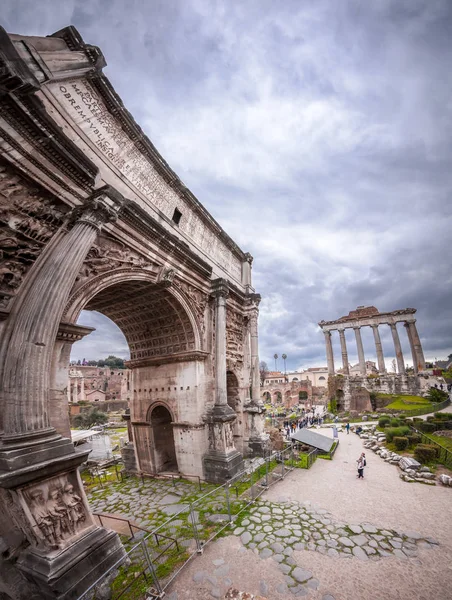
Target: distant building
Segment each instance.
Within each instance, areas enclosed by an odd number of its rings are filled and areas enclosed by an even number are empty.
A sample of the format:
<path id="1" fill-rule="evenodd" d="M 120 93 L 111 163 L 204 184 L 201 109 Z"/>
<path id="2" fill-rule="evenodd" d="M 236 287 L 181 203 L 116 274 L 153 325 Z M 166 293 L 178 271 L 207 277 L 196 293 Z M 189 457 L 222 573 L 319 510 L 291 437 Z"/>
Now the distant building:
<path id="1" fill-rule="evenodd" d="M 287 375 L 285 375 L 281 372 L 277 371 L 273 372 L 268 372 L 264 381 L 264 385 L 272 385 L 276 383 L 285 383 L 288 379 L 287 380 Z"/>
<path id="2" fill-rule="evenodd" d="M 68 397 L 68 402 L 89 401 L 89 402 L 119 400 L 128 401 L 130 397 L 130 381 L 131 371 L 128 369 L 123 369 L 82 365 L 74 365 L 69 368 Z"/>
<path id="3" fill-rule="evenodd" d="M 289 382 L 306 381 L 310 381 L 314 387 L 327 387 L 328 381 L 328 371 L 327 367 L 312 367 L 302 371 L 296 371 L 287 373 L 287 378 Z"/>
<path id="4" fill-rule="evenodd" d="M 446 371 L 452 368 L 452 354 L 449 354 L 448 358 L 445 360 L 440 361 L 436 361 L 435 366 L 437 368 Z"/>
<path id="5" fill-rule="evenodd" d="M 376 366 L 376 363 L 372 361 L 365 361 L 366 371 L 366 375 L 368 376 L 374 374 L 378 374 L 379 372 Z M 349 366 L 349 374 L 353 376 L 354 375 L 360 375 L 360 367 L 359 362 L 358 364 L 352 365 Z M 340 373 L 344 370 L 340 369 L 339 368 L 338 373 Z"/>

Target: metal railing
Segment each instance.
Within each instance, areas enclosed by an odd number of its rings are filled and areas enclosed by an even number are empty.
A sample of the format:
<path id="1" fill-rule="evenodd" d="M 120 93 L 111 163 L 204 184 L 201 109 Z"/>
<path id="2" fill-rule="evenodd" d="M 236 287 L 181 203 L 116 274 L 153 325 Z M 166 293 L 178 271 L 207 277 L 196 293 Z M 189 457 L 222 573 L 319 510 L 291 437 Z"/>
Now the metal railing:
<path id="1" fill-rule="evenodd" d="M 430 438 L 428 434 L 418 430 L 414 427 L 409 427 L 415 432 L 421 436 L 421 443 L 435 446 L 437 450 L 437 454 L 436 461 L 437 462 L 451 469 L 452 469 L 452 451 L 435 441 Z"/>
<path id="2" fill-rule="evenodd" d="M 124 558 L 105 573 L 83 594 L 76 600 L 94 600 L 96 585 L 112 579 L 112 600 L 138 598 L 137 591 L 144 589 L 150 598 L 161 598 L 164 591 L 180 572 L 194 557 L 203 552 L 203 548 L 219 536 L 225 529 L 233 527 L 237 518 L 255 502 L 268 488 L 285 478 L 296 466 L 296 456 L 293 448 L 289 447 L 281 452 L 273 453 L 259 462 L 255 469 L 249 472 L 241 472 L 226 483 L 204 494 L 192 502 L 181 505 L 182 509 L 152 531 L 136 526 L 128 520 L 101 514 L 96 516 L 103 518 L 114 518 L 128 522 L 132 540 L 135 529 L 140 530 L 146 534 L 140 542 L 127 551 L 128 561 Z"/>

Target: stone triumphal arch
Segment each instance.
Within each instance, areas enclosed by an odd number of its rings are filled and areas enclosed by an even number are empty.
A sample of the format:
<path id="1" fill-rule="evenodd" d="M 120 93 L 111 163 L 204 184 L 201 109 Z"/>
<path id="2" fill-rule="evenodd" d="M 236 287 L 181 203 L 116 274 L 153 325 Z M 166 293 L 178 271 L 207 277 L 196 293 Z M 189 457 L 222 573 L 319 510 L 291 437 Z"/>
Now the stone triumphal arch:
<path id="1" fill-rule="evenodd" d="M 0 596 L 29 599 L 37 588 L 39 598 L 73 598 L 123 554 L 117 535 L 94 524 L 77 470 L 88 454 L 74 449 L 70 440 L 67 383 L 71 345 L 93 331 L 76 323 L 82 309 L 100 311 L 121 328 L 130 347 L 130 421 L 133 441 L 127 449 L 129 466 L 148 476 L 170 470 L 220 483 L 240 471 L 244 455 L 261 451 L 266 442 L 263 430 L 263 404 L 260 398 L 258 346 L 258 307 L 260 299 L 251 282 L 252 257 L 236 245 L 170 168 L 138 126 L 102 71 L 106 61 L 98 48 L 86 44 L 72 26 L 47 37 L 27 37 L 0 32 L 0 366 L 0 531 L 2 550 L 0 566 Z"/>

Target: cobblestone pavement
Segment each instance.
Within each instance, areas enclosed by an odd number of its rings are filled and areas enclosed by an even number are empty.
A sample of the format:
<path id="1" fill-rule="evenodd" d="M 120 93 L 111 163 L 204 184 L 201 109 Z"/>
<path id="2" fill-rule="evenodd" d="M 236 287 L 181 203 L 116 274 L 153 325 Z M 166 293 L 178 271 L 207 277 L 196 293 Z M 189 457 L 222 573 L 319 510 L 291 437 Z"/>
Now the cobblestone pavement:
<path id="1" fill-rule="evenodd" d="M 397 468 L 370 454 L 364 480 L 356 480 L 356 460 L 362 450 L 362 442 L 355 434 L 344 434 L 333 461 L 317 460 L 310 471 L 296 470 L 268 491 L 254 506 L 251 513 L 238 519 L 230 536 L 207 546 L 203 556 L 190 563 L 168 591 L 170 600 L 223 598 L 229 586 L 274 600 L 286 600 L 303 596 L 317 600 L 420 600 L 449 598 L 452 581 L 452 525 L 448 515 L 452 506 L 451 489 L 424 486 L 408 487 L 399 479 Z"/>

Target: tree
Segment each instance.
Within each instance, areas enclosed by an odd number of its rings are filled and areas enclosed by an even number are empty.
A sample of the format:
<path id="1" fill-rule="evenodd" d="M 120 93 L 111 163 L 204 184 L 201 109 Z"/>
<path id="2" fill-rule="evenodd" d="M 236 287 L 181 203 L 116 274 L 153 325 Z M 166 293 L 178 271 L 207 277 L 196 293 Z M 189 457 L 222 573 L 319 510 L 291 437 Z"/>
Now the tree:
<path id="1" fill-rule="evenodd" d="M 113 355 L 109 355 L 105 361 L 105 366 L 112 368 L 120 368 L 120 369 L 124 368 L 124 359 L 120 358 Z"/>
<path id="2" fill-rule="evenodd" d="M 262 361 L 259 364 L 260 379 L 261 385 L 262 386 L 263 386 L 268 375 L 268 366 L 266 362 Z"/>
<path id="3" fill-rule="evenodd" d="M 275 366 L 275 371 L 277 371 L 277 364 L 278 354 L 276 353 L 274 354 Z"/>
<path id="4" fill-rule="evenodd" d="M 286 362 L 287 356 L 286 354 L 282 354 L 282 358 L 284 362 L 284 373 L 286 373 Z"/>
<path id="5" fill-rule="evenodd" d="M 299 400 L 306 400 L 308 399 L 308 395 L 307 391 L 299 391 Z"/>
<path id="6" fill-rule="evenodd" d="M 108 422 L 108 415 L 105 413 L 94 407 L 89 411 L 80 413 L 74 417 L 74 423 L 75 427 L 78 427 L 88 429 L 95 425 L 99 425 Z"/>

